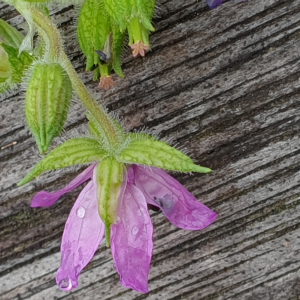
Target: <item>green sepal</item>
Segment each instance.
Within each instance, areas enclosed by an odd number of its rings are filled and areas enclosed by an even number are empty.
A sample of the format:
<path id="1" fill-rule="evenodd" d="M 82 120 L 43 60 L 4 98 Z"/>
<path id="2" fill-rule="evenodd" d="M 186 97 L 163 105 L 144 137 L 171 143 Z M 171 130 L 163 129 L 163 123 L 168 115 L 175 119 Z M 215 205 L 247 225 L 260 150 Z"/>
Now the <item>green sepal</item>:
<path id="1" fill-rule="evenodd" d="M 15 48 L 19 48 L 21 44 L 24 37 L 19 31 L 10 25 L 6 22 L 4 20 L 0 19 L 0 43 L 2 42 L 6 44 Z"/>
<path id="2" fill-rule="evenodd" d="M 23 185 L 27 183 L 42 173 L 46 171 L 55 170 L 75 165 L 84 164 L 90 163 L 102 160 L 108 153 L 103 149 L 101 145 L 97 140 L 90 138 L 75 138 L 69 140 L 53 150 L 43 159 L 35 166 L 31 172 L 18 183 L 19 186 Z"/>
<path id="3" fill-rule="evenodd" d="M 126 27 L 127 19 L 131 18 L 130 17 L 130 6 L 128 2 L 130 2 L 130 0 L 121 0 L 117 1 L 113 0 L 103 0 L 104 6 L 104 8 L 106 12 L 113 21 L 119 27 L 121 32 L 125 31 Z"/>
<path id="4" fill-rule="evenodd" d="M 9 62 L 7 53 L 4 50 L 0 43 L 0 83 L 1 83 L 5 82 L 9 77 L 10 79 L 11 73 L 11 67 Z"/>
<path id="5" fill-rule="evenodd" d="M 176 171 L 187 172 L 192 172 L 207 173 L 211 172 L 211 169 L 199 166 L 194 164 L 193 160 L 186 155 L 180 151 L 168 145 L 167 143 L 151 139 L 144 139 L 139 140 L 133 140 L 120 154 L 117 160 L 124 163 L 133 164 L 140 164 L 158 167 L 164 169 Z"/>
<path id="6" fill-rule="evenodd" d="M 91 70 L 94 65 L 98 65 L 100 63 L 100 59 L 99 55 L 94 50 L 100 50 L 102 51 L 104 47 L 111 30 L 109 20 L 103 9 L 103 5 L 102 1 L 92 0 L 86 0 L 81 9 L 78 22 L 77 32 L 78 36 L 79 44 L 87 60 L 86 66 L 86 70 Z"/>
<path id="7" fill-rule="evenodd" d="M 47 151 L 54 137 L 58 136 L 61 132 L 66 121 L 72 95 L 72 85 L 68 76 L 59 64 L 55 63 L 37 63 L 33 68 L 32 74 L 29 83 L 26 93 L 25 111 L 27 123 L 36 140 L 39 150 L 42 154 Z"/>
<path id="8" fill-rule="evenodd" d="M 115 222 L 119 199 L 120 199 L 120 194 L 125 191 L 121 189 L 124 178 L 124 167 L 122 163 L 120 163 L 111 157 L 107 157 L 99 164 L 97 168 L 98 196 L 98 201 L 99 213 L 102 220 L 105 224 L 106 243 L 109 248 L 110 244 L 110 231 L 111 225 Z"/>
<path id="9" fill-rule="evenodd" d="M 124 78 L 124 75 L 121 66 L 121 56 L 123 51 L 124 45 L 125 32 L 121 32 L 120 26 L 114 25 L 112 27 L 113 36 L 112 45 L 112 53 L 113 57 L 112 66 L 117 75 L 118 75 L 122 78 Z"/>
<path id="10" fill-rule="evenodd" d="M 138 8 L 137 16 L 138 15 L 141 22 L 145 28 L 146 29 L 150 31 L 154 31 L 155 30 L 151 23 L 153 16 L 155 8 L 155 0 L 146 0 L 148 1 L 140 0 L 135 0 Z"/>
<path id="11" fill-rule="evenodd" d="M 100 77 L 100 69 L 98 65 L 93 71 L 93 81 L 98 81 Z"/>

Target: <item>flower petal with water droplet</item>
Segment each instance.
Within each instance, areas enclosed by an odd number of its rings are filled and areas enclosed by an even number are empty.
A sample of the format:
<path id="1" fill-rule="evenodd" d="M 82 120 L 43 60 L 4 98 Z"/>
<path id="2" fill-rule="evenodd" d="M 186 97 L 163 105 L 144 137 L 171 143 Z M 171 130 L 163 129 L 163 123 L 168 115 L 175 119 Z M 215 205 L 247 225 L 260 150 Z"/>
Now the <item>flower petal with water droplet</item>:
<path id="1" fill-rule="evenodd" d="M 75 203 L 71 211 L 65 226 L 62 240 L 61 249 L 62 261 L 57 273 L 56 280 L 59 287 L 64 290 L 70 290 L 78 286 L 78 278 L 82 269 L 86 266 L 93 257 L 104 235 L 104 224 L 99 216 L 95 183 L 91 180 L 82 191 Z M 93 234 L 91 238 L 91 233 Z"/>
<path id="2" fill-rule="evenodd" d="M 150 217 L 147 210 L 147 204 L 145 198 L 140 190 L 132 184 L 128 182 L 123 199 L 120 199 L 117 215 L 120 216 L 120 222 L 117 224 L 113 224 L 111 228 L 111 245 L 113 257 L 115 262 L 116 268 L 121 278 L 121 284 L 126 287 L 129 287 L 137 291 L 147 293 L 148 291 L 148 278 L 153 246 L 152 236 L 153 232 L 153 228 Z M 137 214 L 138 211 L 143 212 L 142 214 Z"/>
<path id="3" fill-rule="evenodd" d="M 190 230 L 197 230 L 202 229 L 213 223 L 217 216 L 217 214 L 199 201 L 176 180 L 162 169 L 156 168 L 145 168 L 141 166 L 134 165 L 132 166 L 135 176 L 135 184 L 143 193 L 148 203 L 160 207 L 170 221 L 178 227 Z"/>

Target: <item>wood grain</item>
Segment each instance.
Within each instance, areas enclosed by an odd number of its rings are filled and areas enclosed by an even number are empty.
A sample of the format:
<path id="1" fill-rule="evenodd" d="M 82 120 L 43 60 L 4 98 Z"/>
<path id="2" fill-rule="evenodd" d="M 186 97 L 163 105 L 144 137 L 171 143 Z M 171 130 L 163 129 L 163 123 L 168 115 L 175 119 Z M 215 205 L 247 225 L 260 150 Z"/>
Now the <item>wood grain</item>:
<path id="1" fill-rule="evenodd" d="M 216 222 L 205 230 L 192 232 L 179 229 L 170 224 L 161 212 L 151 212 L 154 229 L 154 250 L 149 282 L 150 294 L 141 294 L 122 287 L 113 265 L 111 251 L 102 244 L 91 263 L 82 272 L 79 288 L 67 293 L 59 290 L 55 283 L 55 275 L 60 262 L 60 242 L 65 221 L 80 188 L 65 196 L 53 207 L 45 209 L 32 209 L 29 205 L 34 194 L 42 189 L 51 191 L 63 187 L 83 169 L 71 168 L 46 174 L 21 188 L 16 185 L 41 157 L 25 123 L 24 112 L 24 93 L 20 88 L 0 97 L 0 149 L 0 183 L 0 299 L 136 299 L 198 299 L 228 299 L 249 300 L 300 299 L 300 80 L 300 0 L 251 0 L 241 3 L 227 2 L 219 9 L 209 10 L 204 1 L 160 1 L 158 3 L 155 21 L 156 32 L 151 36 L 152 50 L 145 58 L 132 59 L 128 50 L 122 59 L 126 79 L 115 78 L 116 86 L 107 92 L 99 90 L 90 73 L 84 73 L 84 59 L 78 48 L 74 24 L 78 10 L 71 6 L 61 9 L 54 6 L 51 13 L 65 37 L 66 50 L 74 65 L 98 101 L 120 117 L 126 130 L 141 130 L 145 127 L 181 149 L 186 149 L 195 161 L 214 170 L 210 175 L 188 174 L 174 174 L 199 200 L 218 212 L 219 216 Z M 55 142 L 83 134 L 87 123 L 82 105 L 74 99 L 64 135 Z M 26 33 L 24 21 L 12 7 L 0 2 L 0 16 Z"/>

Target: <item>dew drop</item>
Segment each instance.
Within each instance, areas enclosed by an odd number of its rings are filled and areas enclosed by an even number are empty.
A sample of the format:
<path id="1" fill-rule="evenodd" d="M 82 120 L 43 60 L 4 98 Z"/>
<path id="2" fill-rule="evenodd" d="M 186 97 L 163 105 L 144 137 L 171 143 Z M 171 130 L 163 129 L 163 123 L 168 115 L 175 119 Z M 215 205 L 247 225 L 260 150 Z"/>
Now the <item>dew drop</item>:
<path id="1" fill-rule="evenodd" d="M 121 222 L 121 218 L 118 216 L 117 216 L 114 223 L 117 224 L 119 224 Z"/>
<path id="2" fill-rule="evenodd" d="M 80 207 L 76 210 L 78 211 L 76 212 L 78 217 L 81 218 L 83 218 L 85 215 L 85 208 L 84 207 Z"/>
<path id="3" fill-rule="evenodd" d="M 133 227 L 131 231 L 132 235 L 137 235 L 138 231 L 139 233 L 139 229 L 136 225 L 134 226 Z"/>
<path id="4" fill-rule="evenodd" d="M 137 212 L 138 214 L 141 218 L 144 224 L 148 224 L 149 222 L 149 218 L 147 218 L 148 213 L 147 212 L 144 207 L 140 207 Z"/>
<path id="5" fill-rule="evenodd" d="M 72 282 L 71 281 L 69 278 L 65 278 L 59 281 L 59 287 L 64 290 L 71 290 L 72 286 Z"/>

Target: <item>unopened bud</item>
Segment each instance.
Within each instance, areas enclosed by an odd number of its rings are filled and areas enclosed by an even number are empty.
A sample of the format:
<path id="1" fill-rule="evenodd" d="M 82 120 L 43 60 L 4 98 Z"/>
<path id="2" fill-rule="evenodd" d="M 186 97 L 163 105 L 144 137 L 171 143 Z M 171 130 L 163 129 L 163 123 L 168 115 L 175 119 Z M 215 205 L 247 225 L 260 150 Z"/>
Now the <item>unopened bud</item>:
<path id="1" fill-rule="evenodd" d="M 45 153 L 54 137 L 58 136 L 61 132 L 66 121 L 70 103 L 72 96 L 72 87 L 70 79 L 59 64 L 55 63 L 37 63 L 33 68 L 32 76 L 31 76 L 26 94 L 26 117 L 28 125 L 36 140 L 40 152 Z"/>

